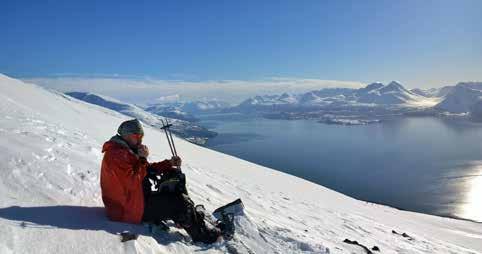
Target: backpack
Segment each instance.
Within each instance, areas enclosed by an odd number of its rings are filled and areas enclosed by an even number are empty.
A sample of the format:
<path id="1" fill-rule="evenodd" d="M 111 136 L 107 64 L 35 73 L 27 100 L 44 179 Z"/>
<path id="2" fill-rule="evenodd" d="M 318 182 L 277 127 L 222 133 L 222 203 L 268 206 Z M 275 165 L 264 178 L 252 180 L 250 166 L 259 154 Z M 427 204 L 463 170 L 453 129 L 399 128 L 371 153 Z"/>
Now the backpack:
<path id="1" fill-rule="evenodd" d="M 179 170 L 173 170 L 166 172 L 162 174 L 158 174 L 154 169 L 148 168 L 146 176 L 143 181 L 143 186 L 144 194 L 147 199 L 150 195 L 171 193 L 172 194 L 181 194 L 179 193 L 187 194 L 186 182 L 186 178 L 184 173 Z"/>

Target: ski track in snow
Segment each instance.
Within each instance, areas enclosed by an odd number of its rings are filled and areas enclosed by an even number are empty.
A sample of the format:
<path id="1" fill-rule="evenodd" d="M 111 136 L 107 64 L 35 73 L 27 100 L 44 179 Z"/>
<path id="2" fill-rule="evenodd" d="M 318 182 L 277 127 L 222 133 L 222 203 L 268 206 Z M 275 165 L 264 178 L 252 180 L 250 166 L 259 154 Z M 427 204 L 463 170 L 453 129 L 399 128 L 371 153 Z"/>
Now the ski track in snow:
<path id="1" fill-rule="evenodd" d="M 240 197 L 246 206 L 246 215 L 235 218 L 237 230 L 233 241 L 210 245 L 192 244 L 184 231 L 174 228 L 168 232 L 152 235 L 144 225 L 132 225 L 107 221 L 103 212 L 99 183 L 99 174 L 102 144 L 113 135 L 119 123 L 126 118 L 117 113 L 5 77 L 0 75 L 0 144 L 2 152 L 0 156 L 0 253 L 220 253 L 366 253 L 361 247 L 343 243 L 344 238 L 357 241 L 368 247 L 378 246 L 382 253 L 479 253 L 482 249 L 482 228 L 480 224 L 401 211 L 384 206 L 358 201 L 309 182 L 191 144 L 175 137 L 178 150 L 184 161 L 183 169 L 187 176 L 190 194 L 195 202 L 203 204 L 210 210 Z M 169 157 L 164 134 L 151 128 L 146 128 L 146 142 L 151 150 L 151 162 Z M 121 243 L 119 233 L 125 230 L 140 234 L 138 240 Z M 409 233 L 413 240 L 392 234 L 392 230 Z"/>

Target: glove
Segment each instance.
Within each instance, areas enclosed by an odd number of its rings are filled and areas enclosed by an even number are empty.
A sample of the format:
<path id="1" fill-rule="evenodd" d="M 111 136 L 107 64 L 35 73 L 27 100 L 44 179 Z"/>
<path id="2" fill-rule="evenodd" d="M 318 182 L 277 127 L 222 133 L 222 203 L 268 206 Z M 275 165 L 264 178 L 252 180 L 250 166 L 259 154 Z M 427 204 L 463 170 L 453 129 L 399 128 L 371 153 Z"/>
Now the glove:
<path id="1" fill-rule="evenodd" d="M 173 156 L 170 161 L 171 165 L 174 167 L 181 166 L 182 162 L 181 158 L 177 156 Z"/>
<path id="2" fill-rule="evenodd" d="M 139 145 L 138 150 L 138 154 L 140 157 L 147 158 L 149 154 L 149 150 L 147 146 L 143 145 Z"/>

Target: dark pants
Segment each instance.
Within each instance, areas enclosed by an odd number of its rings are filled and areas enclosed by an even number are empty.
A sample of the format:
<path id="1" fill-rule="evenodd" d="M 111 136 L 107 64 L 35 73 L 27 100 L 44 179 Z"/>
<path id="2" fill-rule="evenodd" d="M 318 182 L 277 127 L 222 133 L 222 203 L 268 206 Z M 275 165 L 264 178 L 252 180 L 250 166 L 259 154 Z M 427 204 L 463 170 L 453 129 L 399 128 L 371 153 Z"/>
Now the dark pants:
<path id="1" fill-rule="evenodd" d="M 186 194 L 176 193 L 161 193 L 155 194 L 146 197 L 143 219 L 144 222 L 156 222 L 166 220 L 172 220 L 183 227 L 195 242 L 211 243 L 215 242 L 220 235 L 221 235 L 219 230 L 215 228 L 208 228 L 205 223 L 204 218 L 204 214 L 196 212 L 194 202 Z"/>

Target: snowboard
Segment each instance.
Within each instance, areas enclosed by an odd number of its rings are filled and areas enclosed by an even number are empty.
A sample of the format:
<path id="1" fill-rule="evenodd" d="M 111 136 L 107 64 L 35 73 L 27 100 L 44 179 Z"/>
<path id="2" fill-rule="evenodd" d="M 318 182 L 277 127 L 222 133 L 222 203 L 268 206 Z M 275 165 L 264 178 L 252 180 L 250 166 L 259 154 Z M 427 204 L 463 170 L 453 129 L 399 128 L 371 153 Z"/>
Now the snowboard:
<path id="1" fill-rule="evenodd" d="M 235 228 L 234 217 L 239 216 L 244 214 L 244 205 L 239 198 L 234 201 L 220 207 L 216 209 L 212 214 L 213 217 L 217 219 L 218 223 L 218 227 L 221 229 L 224 240 L 231 240 L 234 236 L 235 232 Z"/>
<path id="2" fill-rule="evenodd" d="M 241 198 L 240 200 L 239 198 L 234 201 L 220 207 L 214 210 L 213 215 L 213 216 L 219 220 L 221 220 L 223 216 L 223 214 L 232 214 L 233 216 L 242 215 L 244 214 L 244 203 L 243 205 Z"/>
<path id="3" fill-rule="evenodd" d="M 196 205 L 195 209 L 198 214 L 202 214 L 204 220 L 212 226 L 217 227 L 222 231 L 223 238 L 226 240 L 231 240 L 234 236 L 235 232 L 235 228 L 234 217 L 237 216 L 244 215 L 244 205 L 241 199 L 237 199 L 233 201 L 214 210 L 214 211 L 210 216 L 206 216 L 207 214 L 205 209 L 203 205 Z M 169 224 L 165 222 L 160 222 L 155 224 L 146 224 L 149 228 L 149 232 L 154 235 L 161 234 L 169 231 Z"/>

